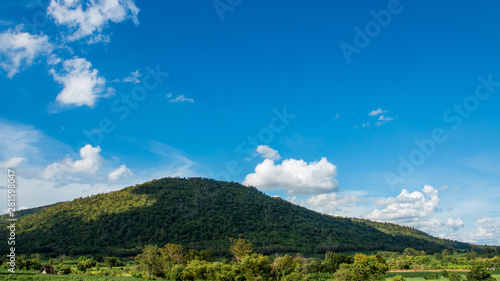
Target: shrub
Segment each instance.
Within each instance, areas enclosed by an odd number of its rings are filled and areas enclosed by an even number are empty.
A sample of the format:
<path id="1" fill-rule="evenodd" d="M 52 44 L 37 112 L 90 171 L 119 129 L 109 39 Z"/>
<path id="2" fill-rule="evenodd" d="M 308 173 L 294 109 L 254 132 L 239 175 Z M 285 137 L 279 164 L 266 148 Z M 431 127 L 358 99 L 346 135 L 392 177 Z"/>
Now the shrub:
<path id="1" fill-rule="evenodd" d="M 399 275 L 394 276 L 392 279 L 392 281 L 406 281 L 406 278 L 404 276 L 397 274 Z"/>
<path id="2" fill-rule="evenodd" d="M 388 266 L 384 259 L 380 256 L 368 256 L 361 254 L 355 254 L 354 264 L 347 264 L 345 263 L 341 264 L 339 269 L 334 275 L 337 281 L 368 281 L 381 280 L 385 279 L 386 272 L 388 271 Z"/>
<path id="3" fill-rule="evenodd" d="M 59 274 L 67 275 L 72 273 L 71 267 L 69 265 L 63 264 L 59 264 L 55 266 L 55 271 Z"/>
<path id="4" fill-rule="evenodd" d="M 454 272 L 448 272 L 446 278 L 450 281 L 462 281 L 464 280 L 462 275 L 459 274 Z"/>
<path id="5" fill-rule="evenodd" d="M 436 280 L 440 278 L 438 274 L 432 273 L 425 273 L 423 276 L 424 279 L 427 280 Z"/>
<path id="6" fill-rule="evenodd" d="M 122 266 L 124 265 L 122 261 L 115 257 L 106 257 L 104 260 L 106 264 L 109 268 L 120 266 Z"/>
<path id="7" fill-rule="evenodd" d="M 330 254 L 326 256 L 325 262 L 322 263 L 322 271 L 331 273 L 335 273 L 339 268 L 341 264 L 345 263 L 348 264 L 352 264 L 353 262 L 353 258 L 343 254 Z"/>
<path id="8" fill-rule="evenodd" d="M 81 260 L 77 265 L 77 269 L 80 271 L 85 272 L 86 270 L 96 266 L 97 264 L 97 262 L 91 258 L 89 258 L 85 260 Z"/>
<path id="9" fill-rule="evenodd" d="M 491 278 L 491 274 L 484 269 L 486 268 L 478 267 L 473 267 L 466 275 L 467 281 L 481 281 L 479 280 L 495 281 L 495 280 L 492 276 Z"/>

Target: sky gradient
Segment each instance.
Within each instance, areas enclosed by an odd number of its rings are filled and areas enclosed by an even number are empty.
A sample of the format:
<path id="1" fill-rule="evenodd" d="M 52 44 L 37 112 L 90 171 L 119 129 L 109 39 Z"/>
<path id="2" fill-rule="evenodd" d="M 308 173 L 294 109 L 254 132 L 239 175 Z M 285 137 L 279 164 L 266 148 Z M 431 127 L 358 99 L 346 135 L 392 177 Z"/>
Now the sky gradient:
<path id="1" fill-rule="evenodd" d="M 157 178 L 172 176 L 190 177 L 197 176 L 240 182 L 323 213 L 385 221 L 412 226 L 437 236 L 475 243 L 500 245 L 500 95 L 500 2 L 491 0 L 471 2 L 438 3 L 430 1 L 351 1 L 347 3 L 225 0 L 206 1 L 62 0 L 0 2 L 0 79 L 2 103 L 0 114 L 0 168 L 18 171 L 18 206 L 34 207 L 118 189 Z M 0 210 L 8 208 L 6 200 L 0 200 Z M 0 183 L 6 199 L 6 183 Z"/>

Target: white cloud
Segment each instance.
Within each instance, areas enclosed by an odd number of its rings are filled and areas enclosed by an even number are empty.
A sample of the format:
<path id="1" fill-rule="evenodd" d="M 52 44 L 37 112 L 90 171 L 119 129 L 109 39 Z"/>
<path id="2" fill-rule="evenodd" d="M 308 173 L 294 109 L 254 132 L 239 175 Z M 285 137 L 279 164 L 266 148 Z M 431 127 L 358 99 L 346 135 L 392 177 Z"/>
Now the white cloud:
<path id="1" fill-rule="evenodd" d="M 183 95 L 178 95 L 174 98 L 172 98 L 172 93 L 170 93 L 165 96 L 170 99 L 169 101 L 174 103 L 177 102 L 181 103 L 182 102 L 187 102 L 194 103 L 194 99 L 188 98 Z"/>
<path id="2" fill-rule="evenodd" d="M 459 229 L 464 227 L 464 223 L 460 218 L 454 219 L 453 219 L 450 217 L 445 225 L 449 227 L 450 231 L 455 232 Z"/>
<path id="3" fill-rule="evenodd" d="M 275 161 L 281 159 L 281 157 L 278 152 L 278 151 L 271 148 L 267 145 L 259 145 L 256 150 L 263 158 L 273 160 Z"/>
<path id="4" fill-rule="evenodd" d="M 442 221 L 436 218 L 430 218 L 423 220 L 419 221 L 417 225 L 418 225 L 419 229 L 425 232 L 433 231 L 437 229 L 436 228 L 443 226 L 444 224 Z"/>
<path id="5" fill-rule="evenodd" d="M 139 77 L 141 77 L 141 73 L 140 75 L 139 70 L 137 70 L 135 71 L 130 73 L 130 75 L 123 79 L 122 82 L 128 82 L 136 84 L 140 83 Z"/>
<path id="6" fill-rule="evenodd" d="M 15 168 L 21 164 L 23 162 L 27 160 L 26 158 L 22 157 L 13 157 L 9 159 L 0 163 L 0 168 L 4 169 L 5 168 Z"/>
<path id="7" fill-rule="evenodd" d="M 101 150 L 99 146 L 93 147 L 88 144 L 80 149 L 80 154 L 81 160 L 74 160 L 70 158 L 66 158 L 62 161 L 50 164 L 45 169 L 43 173 L 43 179 L 50 179 L 54 177 L 61 177 L 61 174 L 67 173 L 71 174 L 78 173 L 91 174 L 95 174 L 99 170 L 102 165 L 103 160 L 100 154 Z"/>
<path id="8" fill-rule="evenodd" d="M 489 223 L 493 223 L 495 222 L 494 219 L 493 219 L 489 217 L 485 217 L 481 219 L 479 219 L 476 221 L 478 224 Z"/>
<path id="9" fill-rule="evenodd" d="M 10 29 L 0 34 L 0 67 L 7 72 L 7 77 L 11 78 L 23 68 L 31 66 L 36 58 L 43 55 L 49 55 L 53 49 L 53 45 L 49 42 L 49 38 L 45 35 L 34 35 L 16 30 L 16 31 Z"/>
<path id="10" fill-rule="evenodd" d="M 467 240 L 473 243 L 482 244 L 491 244 L 500 245 L 500 224 L 495 222 L 497 221 L 492 218 L 487 217 L 478 220 L 477 222 L 480 226 L 470 232 L 466 236 L 466 240 Z"/>
<path id="11" fill-rule="evenodd" d="M 273 160 L 266 159 L 255 167 L 255 172 L 247 175 L 243 184 L 247 186 L 254 186 L 263 190 L 284 189 L 290 194 L 317 194 L 333 192 L 338 189 L 338 183 L 335 178 L 337 175 L 337 167 L 329 162 L 324 156 L 320 161 L 307 163 L 302 160 L 289 159 L 283 160 L 282 164 L 275 165 Z"/>
<path id="12" fill-rule="evenodd" d="M 350 207 L 350 204 L 358 201 L 360 199 L 355 196 L 347 194 L 329 193 L 325 194 L 321 194 L 312 196 L 305 201 L 303 205 L 308 208 L 313 209 L 320 212 L 330 214 L 334 214 L 340 211 L 346 207 Z"/>
<path id="13" fill-rule="evenodd" d="M 394 119 L 394 118 L 387 116 L 381 115 L 381 117 L 380 115 L 378 119 L 379 121 L 374 125 L 376 126 L 380 126 L 385 124 L 390 121 L 393 121 Z"/>
<path id="14" fill-rule="evenodd" d="M 121 165 L 120 167 L 114 170 L 108 174 L 108 180 L 111 181 L 116 181 L 121 178 L 124 177 L 132 176 L 133 174 L 130 169 L 128 169 L 125 165 Z"/>
<path id="15" fill-rule="evenodd" d="M 370 116 L 375 116 L 380 114 L 388 112 L 386 110 L 382 110 L 380 107 L 379 109 L 373 110 L 367 114 Z"/>
<path id="16" fill-rule="evenodd" d="M 427 219 L 436 212 L 439 202 L 438 190 L 435 189 L 431 186 L 426 185 L 422 191 L 424 192 L 415 191 L 410 193 L 405 189 L 402 190 L 399 196 L 395 197 L 390 197 L 386 199 L 380 200 L 376 203 L 380 205 L 384 205 L 387 207 L 381 210 L 376 209 L 366 216 L 367 218 L 375 220 L 395 222 L 398 223 L 407 223 L 417 225 Z"/>
<path id="17" fill-rule="evenodd" d="M 63 69 L 58 73 L 53 69 L 49 70 L 53 76 L 55 81 L 63 85 L 63 90 L 58 95 L 56 99 L 61 105 L 69 105 L 80 106 L 85 105 L 91 107 L 95 105 L 97 100 L 102 97 L 107 97 L 113 94 L 113 89 L 109 88 L 105 89 L 105 79 L 98 75 L 98 70 L 92 68 L 91 63 L 82 58 L 75 57 L 75 58 L 63 61 Z"/>
<path id="18" fill-rule="evenodd" d="M 87 1 L 83 0 L 52 0 L 47 9 L 47 13 L 55 22 L 58 25 L 67 27 L 70 33 L 66 40 L 73 41 L 88 37 L 88 44 L 104 41 L 105 42 L 109 41 L 109 35 L 101 34 L 102 30 L 108 26 L 110 22 L 118 23 L 130 19 L 137 25 L 139 24 L 137 16 L 139 11 L 133 0 L 91 0 Z"/>

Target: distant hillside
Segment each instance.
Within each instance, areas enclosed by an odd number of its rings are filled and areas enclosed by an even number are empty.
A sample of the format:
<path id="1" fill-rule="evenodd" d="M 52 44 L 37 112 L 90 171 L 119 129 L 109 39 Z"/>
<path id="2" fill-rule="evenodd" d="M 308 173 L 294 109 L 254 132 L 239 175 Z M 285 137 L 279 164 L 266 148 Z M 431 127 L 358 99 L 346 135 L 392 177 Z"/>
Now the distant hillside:
<path id="1" fill-rule="evenodd" d="M 175 178 L 163 178 L 113 192 L 74 200 L 40 208 L 34 213 L 25 215 L 18 220 L 16 248 L 19 253 L 50 252 L 72 254 L 102 253 L 107 254 L 129 254 L 138 252 L 144 245 L 173 243 L 200 250 L 211 250 L 220 255 L 226 254 L 229 246 L 228 238 L 244 234 L 257 246 L 257 251 L 268 254 L 279 252 L 323 253 L 327 251 L 359 251 L 380 250 L 403 251 L 407 246 L 419 250 L 439 251 L 445 248 L 470 248 L 468 244 L 439 239 L 413 229 L 390 224 L 382 224 L 363 220 L 335 217 L 318 213 L 277 198 L 272 198 L 253 188 L 246 187 L 237 183 L 198 178 L 185 179 Z M 1 235 L 6 235 L 4 228 Z"/>

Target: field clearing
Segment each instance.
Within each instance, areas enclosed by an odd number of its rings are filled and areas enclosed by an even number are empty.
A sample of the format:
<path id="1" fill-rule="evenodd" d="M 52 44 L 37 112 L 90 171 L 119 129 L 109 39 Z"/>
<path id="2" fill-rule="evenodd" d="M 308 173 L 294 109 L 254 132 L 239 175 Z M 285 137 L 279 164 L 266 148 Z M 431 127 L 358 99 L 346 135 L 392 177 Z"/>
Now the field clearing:
<path id="1" fill-rule="evenodd" d="M 439 273 L 443 271 L 439 270 L 428 270 L 424 271 L 404 270 L 399 270 L 395 271 L 389 271 L 385 280 L 387 281 L 391 281 L 394 276 L 398 275 L 398 274 L 403 276 L 409 281 L 423 281 L 427 280 L 423 278 L 424 274 L 429 273 Z M 496 270 L 494 271 L 490 271 L 490 272 L 495 279 L 500 280 L 500 270 Z M 449 272 L 455 272 L 464 275 L 469 270 L 446 270 Z M 439 279 L 435 279 L 438 280 L 449 280 L 446 278 L 442 277 Z"/>

